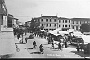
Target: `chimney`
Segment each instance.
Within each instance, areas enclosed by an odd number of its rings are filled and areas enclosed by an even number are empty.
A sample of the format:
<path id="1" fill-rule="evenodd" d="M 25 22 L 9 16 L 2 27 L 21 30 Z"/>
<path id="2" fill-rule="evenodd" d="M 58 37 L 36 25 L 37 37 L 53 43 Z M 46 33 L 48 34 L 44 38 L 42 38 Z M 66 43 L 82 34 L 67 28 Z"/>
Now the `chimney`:
<path id="1" fill-rule="evenodd" d="M 42 18 L 42 13 L 41 16 Z"/>

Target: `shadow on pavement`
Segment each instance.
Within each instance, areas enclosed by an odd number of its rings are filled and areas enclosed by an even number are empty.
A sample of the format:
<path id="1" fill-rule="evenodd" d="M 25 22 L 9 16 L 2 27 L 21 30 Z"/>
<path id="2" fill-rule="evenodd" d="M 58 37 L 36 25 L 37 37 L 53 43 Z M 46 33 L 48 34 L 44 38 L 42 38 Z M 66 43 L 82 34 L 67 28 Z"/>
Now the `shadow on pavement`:
<path id="1" fill-rule="evenodd" d="M 8 59 L 14 55 L 12 54 L 8 54 L 1 56 L 1 59 Z"/>
<path id="2" fill-rule="evenodd" d="M 31 52 L 33 53 L 29 53 L 32 54 L 41 54 L 41 52 Z"/>
<path id="3" fill-rule="evenodd" d="M 27 49 L 34 49 L 32 48 L 24 48 Z"/>
<path id="4" fill-rule="evenodd" d="M 82 57 L 89 57 L 90 55 L 88 54 L 84 54 L 84 52 L 82 51 L 79 52 L 75 51 L 70 51 Z"/>
<path id="5" fill-rule="evenodd" d="M 61 51 L 61 50 L 57 48 L 53 48 L 55 49 L 52 49 L 52 51 Z"/>

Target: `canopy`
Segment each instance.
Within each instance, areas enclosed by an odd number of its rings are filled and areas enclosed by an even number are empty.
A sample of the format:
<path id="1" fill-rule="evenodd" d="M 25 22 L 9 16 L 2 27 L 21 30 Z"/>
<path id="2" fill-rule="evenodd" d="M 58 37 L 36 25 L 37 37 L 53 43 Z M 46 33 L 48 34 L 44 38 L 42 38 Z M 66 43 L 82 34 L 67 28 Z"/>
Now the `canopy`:
<path id="1" fill-rule="evenodd" d="M 57 30 L 55 30 L 47 32 L 50 33 L 56 36 L 60 35 Z"/>
<path id="2" fill-rule="evenodd" d="M 61 28 L 57 28 L 56 31 L 58 31 L 63 30 Z"/>
<path id="3" fill-rule="evenodd" d="M 74 31 L 73 34 L 74 36 L 81 37 L 83 34 L 82 33 L 78 31 Z"/>
<path id="4" fill-rule="evenodd" d="M 73 29 L 69 29 L 68 32 L 73 32 L 75 30 Z"/>
<path id="5" fill-rule="evenodd" d="M 40 31 L 44 31 L 46 30 L 42 30 Z"/>
<path id="6" fill-rule="evenodd" d="M 84 44 L 86 44 L 90 43 L 90 35 L 82 35 L 82 39 L 84 40 Z"/>
<path id="7" fill-rule="evenodd" d="M 69 32 L 67 31 L 59 31 L 59 34 L 69 34 Z"/>

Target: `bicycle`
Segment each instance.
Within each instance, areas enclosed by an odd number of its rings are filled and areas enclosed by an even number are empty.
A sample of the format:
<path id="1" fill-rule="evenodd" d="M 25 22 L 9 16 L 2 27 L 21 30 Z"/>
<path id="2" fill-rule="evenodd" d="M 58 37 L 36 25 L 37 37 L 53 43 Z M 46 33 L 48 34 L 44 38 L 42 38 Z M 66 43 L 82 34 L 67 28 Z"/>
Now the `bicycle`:
<path id="1" fill-rule="evenodd" d="M 19 52 L 20 50 L 20 48 L 18 48 L 17 43 L 15 43 L 16 47 L 16 51 Z"/>

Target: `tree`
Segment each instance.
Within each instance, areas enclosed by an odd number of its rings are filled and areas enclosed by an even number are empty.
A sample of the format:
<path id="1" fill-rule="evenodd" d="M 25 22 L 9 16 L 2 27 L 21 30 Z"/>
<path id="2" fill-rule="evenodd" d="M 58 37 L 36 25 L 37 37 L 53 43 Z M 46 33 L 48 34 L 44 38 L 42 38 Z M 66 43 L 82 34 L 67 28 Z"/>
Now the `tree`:
<path id="1" fill-rule="evenodd" d="M 83 34 L 83 32 L 90 32 L 90 24 L 83 24 L 80 26 L 80 30 Z"/>
<path id="2" fill-rule="evenodd" d="M 34 32 L 39 30 L 39 26 L 40 24 L 38 20 L 37 22 L 37 19 L 32 18 L 30 26 L 30 30 L 33 32 Z"/>

